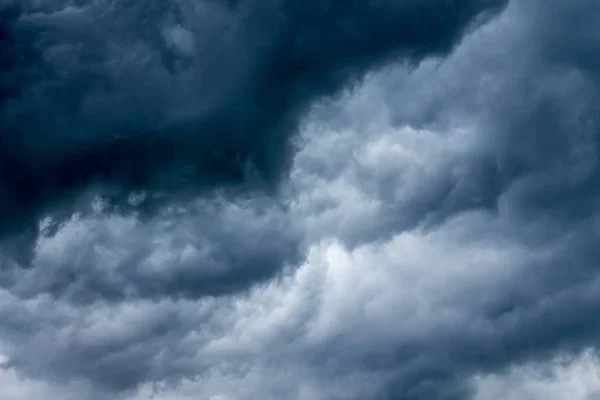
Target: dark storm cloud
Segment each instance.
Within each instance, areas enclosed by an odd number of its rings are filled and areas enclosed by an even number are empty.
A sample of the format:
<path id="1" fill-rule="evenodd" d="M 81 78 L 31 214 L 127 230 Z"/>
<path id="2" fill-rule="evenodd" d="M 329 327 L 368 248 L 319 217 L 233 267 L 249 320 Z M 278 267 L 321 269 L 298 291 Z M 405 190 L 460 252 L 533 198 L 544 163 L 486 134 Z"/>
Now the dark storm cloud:
<path id="1" fill-rule="evenodd" d="M 415 72 L 423 77 L 433 73 L 432 80 L 406 79 L 389 92 L 394 121 L 415 126 L 440 128 L 463 123 L 481 131 L 484 140 L 480 152 L 483 165 L 473 165 L 469 175 L 476 177 L 487 169 L 488 179 L 477 180 L 478 192 L 488 196 L 493 214 L 509 221 L 515 239 L 531 248 L 533 254 L 546 254 L 541 259 L 523 264 L 522 269 L 506 282 L 500 283 L 479 300 L 472 292 L 469 301 L 477 304 L 470 319 L 473 326 L 438 333 L 413 346 L 424 360 L 407 372 L 400 368 L 399 379 L 390 387 L 389 398 L 438 398 L 459 399 L 467 397 L 465 378 L 477 373 L 496 372 L 514 364 L 551 359 L 560 353 L 576 353 L 589 346 L 597 348 L 598 326 L 594 316 L 598 311 L 598 268 L 600 257 L 595 244 L 600 238 L 598 227 L 598 199 L 600 195 L 599 143 L 600 135 L 600 77 L 597 72 L 600 59 L 600 5 L 594 1 L 512 2 L 502 22 L 491 26 L 480 37 L 440 66 Z M 407 100 L 401 96 L 419 97 L 420 92 L 423 100 L 409 109 L 393 105 Z M 407 362 L 402 349 L 398 354 L 398 362 Z M 433 212 L 444 210 L 438 205 Z"/>
<path id="2" fill-rule="evenodd" d="M 313 210 L 326 219 L 339 208 L 347 214 L 334 223 L 315 224 L 314 230 L 332 233 L 352 249 L 416 228 L 435 232 L 462 213 L 485 212 L 504 225 L 505 232 L 493 238 L 501 249 L 505 237 L 526 247 L 528 254 L 515 258 L 499 255 L 507 270 L 517 268 L 510 277 L 478 288 L 470 287 L 453 299 L 467 316 L 441 329 L 420 332 L 420 337 L 406 339 L 398 332 L 399 346 L 383 345 L 379 353 L 365 355 L 365 370 L 395 371 L 396 377 L 379 398 L 423 399 L 436 398 L 459 399 L 470 397 L 469 378 L 474 375 L 498 372 L 518 363 L 547 362 L 559 354 L 575 354 L 590 346 L 597 349 L 598 325 L 595 320 L 599 305 L 597 296 L 600 255 L 597 249 L 600 184 L 599 154 L 600 122 L 600 41 L 600 5 L 593 1 L 561 2 L 528 1 L 512 2 L 502 18 L 479 31 L 449 57 L 439 62 L 428 62 L 410 73 L 399 68 L 375 78 L 371 83 L 384 92 L 366 100 L 376 103 L 387 96 L 388 112 L 376 113 L 379 106 L 361 105 L 351 109 L 350 113 L 367 109 L 362 115 L 344 115 L 331 125 L 340 130 L 340 141 L 349 126 L 357 125 L 372 138 L 353 138 L 354 143 L 325 144 L 327 151 L 302 156 L 306 175 L 318 182 L 322 178 L 345 181 L 349 188 L 361 187 L 368 196 L 355 207 L 343 201 L 329 201 L 325 185 L 316 186 L 314 198 L 322 203 L 324 211 Z M 365 152 L 353 150 L 387 136 L 376 123 L 374 128 L 363 122 L 369 112 L 398 125 L 441 132 L 436 139 L 425 140 L 433 155 L 412 162 L 423 166 L 423 172 L 413 174 L 403 153 L 388 150 L 397 142 L 381 140 L 386 151 L 374 150 L 376 162 L 365 161 Z M 494 230 L 487 222 L 469 221 L 475 234 L 462 240 L 473 244 Z M 450 145 L 445 153 L 437 151 L 436 142 L 448 144 L 462 140 L 475 142 L 460 155 Z M 441 260 L 423 269 L 422 274 L 433 274 L 436 268 L 451 267 L 452 261 Z M 412 147 L 410 135 L 396 133 L 403 150 Z M 477 134 L 464 136 L 450 133 L 457 127 Z M 416 136 L 432 136 L 427 132 L 412 132 Z M 381 326 L 374 326 L 370 334 L 385 329 Z M 394 160 L 387 160 L 386 153 L 397 154 Z M 449 279 L 448 287 L 462 284 Z"/>
<path id="3" fill-rule="evenodd" d="M 369 101 L 377 105 L 350 108 L 360 116 L 331 112 L 338 120 L 329 125 L 341 130 L 339 143 L 344 141 L 343 126 L 355 126 L 374 113 L 401 128 L 405 126 L 432 131 L 405 134 L 397 141 L 381 140 L 382 146 L 428 147 L 435 156 L 425 161 L 420 180 L 414 179 L 409 160 L 399 151 L 396 158 L 382 157 L 365 161 L 368 155 L 364 151 L 357 153 L 353 146 L 366 146 L 382 137 L 381 125 L 360 127 L 368 139 L 355 138 L 327 147 L 330 157 L 318 152 L 302 156 L 302 167 L 316 178 L 335 170 L 333 179 L 346 172 L 353 185 L 359 186 L 382 204 L 375 219 L 356 226 L 356 232 L 335 232 L 346 237 L 350 246 L 395 234 L 426 222 L 434 226 L 448 217 L 465 210 L 482 209 L 497 213 L 499 205 L 527 220 L 548 218 L 548 235 L 560 233 L 569 224 L 583 221 L 595 213 L 599 184 L 597 149 L 600 101 L 598 72 L 595 66 L 600 60 L 595 48 L 598 34 L 594 29 L 598 18 L 597 6 L 581 2 L 567 6 L 560 2 L 550 8 L 535 1 L 511 5 L 509 16 L 484 28 L 448 59 L 428 61 L 415 70 L 407 71 L 400 67 L 376 77 L 371 84 L 382 88 Z M 469 131 L 467 135 L 452 134 L 457 129 Z M 386 104 L 387 110 L 380 113 L 380 102 Z M 575 23 L 579 28 L 569 29 Z"/>
<path id="4" fill-rule="evenodd" d="M 164 218 L 142 224 L 122 215 L 93 232 L 85 216 L 71 220 L 51 238 L 43 238 L 33 256 L 35 268 L 4 275 L 1 307 L 0 351 L 15 369 L 27 376 L 60 384 L 71 379 L 89 382 L 101 398 L 135 398 L 134 389 L 145 384 L 197 379 L 193 398 L 403 399 L 466 399 L 474 396 L 471 377 L 501 372 L 517 364 L 548 363 L 556 356 L 598 347 L 600 235 L 598 147 L 600 106 L 599 48 L 600 4 L 592 0 L 514 1 L 498 19 L 469 37 L 444 61 L 427 62 L 408 72 L 402 66 L 368 79 L 381 93 L 341 118 L 339 135 L 319 137 L 299 155 L 291 178 L 299 192 L 284 216 L 270 209 L 265 215 L 227 203 L 193 220 Z M 89 132 L 102 145 L 107 126 L 136 126 L 153 107 L 161 111 L 146 135 L 174 134 L 174 141 L 192 149 L 208 136 L 212 148 L 222 149 L 233 130 L 218 131 L 226 136 L 185 135 L 213 122 L 218 127 L 225 115 L 204 114 L 173 117 L 172 110 L 187 101 L 202 110 L 202 101 L 223 93 L 222 104 L 241 105 L 228 115 L 250 127 L 241 159 L 249 158 L 267 183 L 274 183 L 283 163 L 261 164 L 254 158 L 288 142 L 290 130 L 278 129 L 289 115 L 294 127 L 308 101 L 333 92 L 361 69 L 387 58 L 376 42 L 369 51 L 339 24 L 339 35 L 321 36 L 324 47 L 291 47 L 279 54 L 283 22 L 267 35 L 265 64 L 253 64 L 231 39 L 243 34 L 243 43 L 255 44 L 264 20 L 240 17 L 278 15 L 285 23 L 292 12 L 303 23 L 290 25 L 293 32 L 313 32 L 302 24 L 311 19 L 342 18 L 364 3 L 342 2 L 328 14 L 303 14 L 288 3 L 269 3 L 260 15 L 244 1 L 206 4 L 192 15 L 208 16 L 201 28 L 182 24 L 193 33 L 194 45 L 182 30 L 169 30 L 167 44 L 151 57 L 145 43 L 136 49 L 156 76 L 152 87 L 164 103 L 132 101 L 144 85 L 132 81 L 120 93 L 138 109 Z M 132 188 L 166 192 L 168 201 L 178 198 L 179 184 L 161 183 L 161 172 L 174 177 L 179 163 L 193 163 L 192 178 L 208 186 L 224 184 L 219 168 L 210 182 L 198 174 L 207 159 L 192 162 L 185 155 L 160 159 L 155 169 L 144 170 L 140 177 L 115 175 L 125 163 L 37 198 L 44 204 L 96 177 L 125 197 Z M 315 242 L 332 237 L 347 247 L 313 244 L 306 265 L 240 295 L 205 297 L 214 283 L 236 275 L 248 265 L 296 263 L 302 250 L 285 251 L 301 242 L 295 228 Z M 196 74 L 203 53 L 219 50 L 238 63 L 217 63 Z M 289 83 L 283 77 L 293 70 L 272 70 L 283 64 L 283 54 L 303 66 Z M 252 70 L 224 90 L 220 70 L 244 72 L 249 64 Z M 244 109 L 254 95 L 259 107 L 280 113 L 275 118 Z M 384 132 L 378 128 L 389 123 L 433 131 Z M 385 123 L 368 127 L 374 109 L 385 103 Z M 204 81 L 209 88 L 202 96 L 186 91 L 189 82 Z M 200 46 L 200 31 L 231 32 Z M 96 40 L 104 36 L 77 26 L 73 18 L 66 27 Z M 179 94 L 161 87 L 163 64 Z M 160 47 L 153 33 L 139 29 L 134 36 Z M 212 266 L 224 275 L 211 276 L 211 269 L 194 269 L 197 264 Z M 427 52 L 434 54 L 456 40 L 452 39 Z M 284 139 L 261 153 L 274 136 Z M 102 103 L 113 117 L 120 107 Z M 368 27 L 369 15 L 351 26 Z M 342 37 L 357 46 L 342 50 Z M 356 64 L 348 61 L 358 55 L 370 56 Z M 379 35 L 387 29 L 385 24 L 370 33 Z M 372 3 L 372 7 L 392 7 L 392 3 Z M 404 54 L 419 59 L 427 51 Z M 36 15 L 38 25 L 51 23 Z M 406 53 L 403 44 L 391 52 Z M 142 133 L 130 133 L 133 144 Z M 446 2 L 449 8 L 468 3 Z M 407 23 L 404 34 L 417 27 Z M 390 22 L 401 14 L 389 13 Z"/>
<path id="5" fill-rule="evenodd" d="M 166 194 L 166 203 L 207 189 L 245 184 L 274 188 L 288 169 L 293 149 L 292 138 L 302 114 L 314 99 L 335 93 L 346 85 L 354 83 L 369 68 L 389 60 L 401 58 L 414 63 L 428 56 L 445 54 L 478 19 L 503 7 L 505 0 L 413 1 L 345 1 L 129 2 L 105 1 L 93 2 L 2 2 L 2 88 L 0 150 L 1 230 L 33 229 L 37 217 L 60 208 L 69 215 L 68 205 L 83 189 L 100 184 L 114 207 L 123 208 L 131 191 L 144 190 L 151 194 L 139 209 L 156 202 L 152 194 Z"/>
<path id="6" fill-rule="evenodd" d="M 59 382 L 82 379 L 111 392 L 127 391 L 143 383 L 195 376 L 201 370 L 196 365 L 169 361 L 175 353 L 163 354 L 168 345 L 193 334 L 196 325 L 168 317 L 156 327 L 144 317 L 133 332 L 127 317 L 121 335 L 112 332 L 98 343 L 86 328 L 96 323 L 85 321 L 104 303 L 113 304 L 102 320 L 136 299 L 194 298 L 240 291 L 299 260 L 302 245 L 294 225 L 272 211 L 232 211 L 240 201 L 210 209 L 198 218 L 190 211 L 180 218 L 163 214 L 171 205 L 189 207 L 190 198 L 216 189 L 273 190 L 289 170 L 294 149 L 293 138 L 301 118 L 313 102 L 357 82 L 370 69 L 396 59 L 415 64 L 429 56 L 444 56 L 458 43 L 466 31 L 503 7 L 505 0 L 395 1 L 153 2 L 1 2 L 0 195 L 0 234 L 3 238 L 3 252 L 32 269 L 3 269 L 1 277 L 5 295 L 2 338 L 15 346 L 3 350 L 13 367 L 27 375 Z M 106 208 L 101 214 L 117 214 L 117 226 L 112 232 L 109 218 L 93 214 L 98 192 Z M 100 218 L 102 225 L 94 229 L 93 222 L 78 227 L 78 218 Z M 48 214 L 52 216 L 48 227 L 39 221 Z M 20 302 L 34 305 L 35 311 L 25 310 Z M 157 310 L 150 299 L 144 310 Z M 40 238 L 39 224 L 46 232 Z"/>

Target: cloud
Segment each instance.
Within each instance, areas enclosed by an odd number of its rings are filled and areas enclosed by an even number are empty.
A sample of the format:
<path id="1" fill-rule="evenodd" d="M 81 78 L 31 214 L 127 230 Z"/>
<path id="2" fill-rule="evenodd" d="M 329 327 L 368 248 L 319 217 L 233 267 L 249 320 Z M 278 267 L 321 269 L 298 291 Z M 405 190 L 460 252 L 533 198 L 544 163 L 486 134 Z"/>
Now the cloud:
<path id="1" fill-rule="evenodd" d="M 246 290 L 248 286 L 273 276 L 283 268 L 297 264 L 303 258 L 302 233 L 298 226 L 285 215 L 282 207 L 263 199 L 248 200 L 244 202 L 229 203 L 220 198 L 188 204 L 184 209 L 173 208 L 150 220 L 143 220 L 138 217 L 104 216 L 102 203 L 96 202 L 96 212 L 88 216 L 75 215 L 63 224 L 54 235 L 41 237 L 37 242 L 31 268 L 24 269 L 10 262 L 6 262 L 3 286 L 25 299 L 45 293 L 77 303 L 88 303 L 100 300 L 118 302 L 133 298 L 189 297 L 194 298 Z M 70 260 L 67 264 L 64 259 L 67 254 Z"/>
<path id="2" fill-rule="evenodd" d="M 149 192 L 145 201 L 133 208 L 143 210 L 218 188 L 245 186 L 275 188 L 288 171 L 294 149 L 293 138 L 301 117 L 316 99 L 334 94 L 358 81 L 368 69 L 398 59 L 416 63 L 429 56 L 444 56 L 474 23 L 504 6 L 505 0 L 418 1 L 398 2 L 391 1 L 313 2 L 277 1 L 266 3 L 251 1 L 228 2 L 210 1 L 165 2 L 150 5 L 106 0 L 90 2 L 3 2 L 2 82 L 5 87 L 0 116 L 3 127 L 0 140 L 2 215 L 2 230 L 35 229 L 35 220 L 60 209 L 69 216 L 73 200 L 91 186 L 103 186 L 102 193 L 117 211 L 134 207 L 126 201 L 132 190 Z"/>
<path id="3" fill-rule="evenodd" d="M 597 64 L 599 6 L 593 0 L 511 2 L 501 15 L 459 40 L 483 3 L 460 1 L 442 3 L 466 14 L 438 21 L 428 3 L 407 2 L 335 3 L 322 12 L 290 2 L 270 2 L 260 8 L 252 2 L 205 2 L 173 23 L 169 11 L 145 9 L 146 23 L 131 24 L 132 16 L 142 18 L 141 9 L 125 7 L 81 27 L 89 5 L 57 12 L 48 8 L 19 21 L 11 34 L 30 35 L 27 26 L 61 26 L 31 43 L 53 50 L 67 28 L 90 41 L 105 37 L 89 27 L 113 25 L 119 35 L 100 43 L 138 49 L 125 64 L 141 78 L 155 77 L 147 87 L 125 73 L 107 98 L 126 96 L 90 120 L 103 122 L 69 153 L 57 148 L 55 155 L 94 154 L 110 126 L 150 126 L 144 135 L 169 133 L 167 142 L 191 150 L 151 165 L 138 157 L 142 180 L 116 174 L 86 176 L 31 203 L 36 229 L 24 237 L 8 236 L 15 248 L 33 238 L 30 269 L 6 268 L 0 276 L 0 348 L 7 372 L 24 377 L 23 391 L 46 385 L 67 398 L 91 392 L 99 399 L 351 399 L 492 399 L 499 394 L 520 400 L 574 392 L 582 399 L 593 399 L 597 385 L 581 371 L 596 362 L 593 355 L 598 345 L 599 278 L 598 147 L 600 92 Z M 220 168 L 181 184 L 177 168 L 188 163 L 204 171 L 204 153 L 192 151 L 207 137 L 210 151 L 230 143 L 233 127 L 197 136 L 204 126 L 221 127 L 226 119 L 251 127 L 241 154 L 260 178 L 241 177 L 245 190 L 207 192 L 230 184 Z M 257 182 L 273 184 L 288 176 L 276 196 L 256 196 Z M 73 66 L 96 66 L 98 61 L 72 49 L 65 53 L 82 57 Z M 85 116 L 55 105 L 69 123 Z M 198 95 L 190 88 L 203 79 L 214 85 Z M 141 88 L 156 91 L 156 99 L 135 98 Z M 430 18 L 439 22 L 429 36 L 421 22 Z M 244 107 L 254 100 L 265 113 L 253 114 Z M 143 29 L 157 21 L 166 25 L 158 33 Z M 204 110 L 224 110 L 206 124 Z M 36 220 L 53 208 L 65 216 Z M 284 157 L 261 165 L 259 154 Z M 553 383 L 536 375 L 540 370 L 552 372 Z M 291 31 L 298 42 L 278 41 Z M 127 138 L 136 151 L 139 132 Z M 294 137 L 296 149 L 279 152 Z M 385 63 L 398 60 L 421 61 L 411 65 Z M 375 13 L 354 17 L 364 6 Z M 264 53 L 253 56 L 261 37 Z M 561 367 L 562 360 L 575 360 L 571 367 Z M 279 43 L 295 43 L 282 53 Z M 135 107 L 119 114 L 125 102 Z M 331 35 L 310 36 L 321 29 Z M 339 90 L 360 81 L 351 91 Z M 104 82 L 94 76 L 81 81 Z M 70 76 L 57 82 L 76 82 Z M 382 18 L 380 28 L 370 22 Z"/>
<path id="4" fill-rule="evenodd" d="M 478 388 L 476 400 L 489 400 L 507 398 L 514 398 L 526 400 L 571 398 L 585 400 L 596 400 L 600 394 L 600 385 L 597 353 L 593 350 L 589 349 L 574 357 L 564 357 L 555 359 L 552 363 L 539 365 L 539 364 L 524 365 L 512 368 L 507 374 L 478 377 L 477 382 Z"/>

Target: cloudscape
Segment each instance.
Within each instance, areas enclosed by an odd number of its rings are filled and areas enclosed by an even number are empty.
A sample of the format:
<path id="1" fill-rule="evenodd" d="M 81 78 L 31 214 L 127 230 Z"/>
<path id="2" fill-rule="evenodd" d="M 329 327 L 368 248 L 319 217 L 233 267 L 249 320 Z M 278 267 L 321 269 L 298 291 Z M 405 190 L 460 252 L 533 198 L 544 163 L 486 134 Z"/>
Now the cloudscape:
<path id="1" fill-rule="evenodd" d="M 600 400 L 600 171 L 600 2 L 591 0 L 0 0 L 0 400 L 252 400 L 256 399 L 341 400 L 521 400 Z"/>

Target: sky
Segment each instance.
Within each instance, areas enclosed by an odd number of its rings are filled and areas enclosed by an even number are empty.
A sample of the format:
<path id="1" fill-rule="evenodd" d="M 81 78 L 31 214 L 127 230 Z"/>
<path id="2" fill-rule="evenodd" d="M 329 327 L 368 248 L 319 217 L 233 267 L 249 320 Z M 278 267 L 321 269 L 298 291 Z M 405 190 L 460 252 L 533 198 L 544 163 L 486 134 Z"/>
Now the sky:
<path id="1" fill-rule="evenodd" d="M 161 2 L 104 0 L 0 0 L 0 400 L 253 400 L 274 399 L 315 400 L 600 400 L 600 167 L 600 2 L 593 0 L 167 0 Z"/>

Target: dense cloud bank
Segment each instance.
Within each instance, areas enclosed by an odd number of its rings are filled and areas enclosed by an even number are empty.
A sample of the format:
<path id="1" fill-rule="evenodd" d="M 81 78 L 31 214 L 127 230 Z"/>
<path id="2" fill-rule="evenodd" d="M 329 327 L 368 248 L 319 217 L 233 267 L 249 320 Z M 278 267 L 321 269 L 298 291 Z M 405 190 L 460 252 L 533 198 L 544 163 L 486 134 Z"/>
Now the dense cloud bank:
<path id="1" fill-rule="evenodd" d="M 597 378 L 585 372 L 597 369 L 600 299 L 600 234 L 598 149 L 600 129 L 600 4 L 593 0 L 519 1 L 441 1 L 253 2 L 241 0 L 166 3 L 76 2 L 60 5 L 25 2 L 2 9 L 1 187 L 5 258 L 0 278 L 0 383 L 6 383 L 9 400 L 41 398 L 140 399 L 478 399 L 598 398 Z"/>
<path id="2" fill-rule="evenodd" d="M 217 188 L 243 185 L 247 189 L 274 189 L 289 170 L 297 127 L 311 102 L 357 82 L 368 69 L 395 59 L 415 63 L 427 56 L 447 54 L 460 39 L 465 31 L 500 8 L 506 0 L 414 1 L 198 1 L 124 2 L 107 0 L 95 1 L 8 2 L 2 1 L 2 96 L 0 148 L 1 230 L 22 230 L 46 212 L 71 213 L 73 199 L 91 186 L 103 185 L 102 194 L 118 210 L 133 208 L 147 210 Z M 146 199 L 134 207 L 127 201 L 131 191 L 146 191 Z"/>

